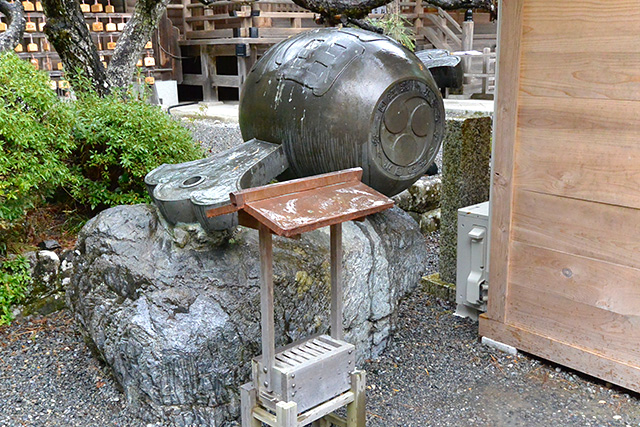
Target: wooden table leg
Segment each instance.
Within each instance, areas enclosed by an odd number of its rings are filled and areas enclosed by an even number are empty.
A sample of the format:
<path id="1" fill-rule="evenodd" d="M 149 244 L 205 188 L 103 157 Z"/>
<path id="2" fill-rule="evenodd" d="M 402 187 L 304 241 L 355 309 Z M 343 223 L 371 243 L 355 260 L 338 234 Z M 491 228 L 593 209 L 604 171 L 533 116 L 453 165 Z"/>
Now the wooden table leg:
<path id="1" fill-rule="evenodd" d="M 366 379 L 366 372 L 358 370 L 353 372 L 351 375 L 351 391 L 355 394 L 355 398 L 353 402 L 347 405 L 347 427 L 365 427 L 366 421 L 366 401 L 365 397 Z"/>
<path id="2" fill-rule="evenodd" d="M 278 402 L 276 405 L 276 427 L 298 427 L 297 418 L 297 404 L 294 402 Z"/>
<path id="3" fill-rule="evenodd" d="M 260 386 L 268 391 L 272 391 L 272 383 L 273 367 L 275 363 L 275 343 L 273 287 L 272 242 L 272 236 L 270 230 L 264 225 L 260 223 L 259 230 L 260 264 L 261 270 L 261 287 L 260 291 L 261 307 L 262 360 L 264 366 L 267 370 L 261 378 L 266 378 Z"/>
<path id="4" fill-rule="evenodd" d="M 240 389 L 241 399 L 241 423 L 242 427 L 261 427 L 262 423 L 253 417 L 253 410 L 257 402 L 256 390 L 252 382 L 242 385 Z"/>
<path id="5" fill-rule="evenodd" d="M 343 327 L 342 323 L 343 317 L 343 300 L 342 277 L 342 224 L 330 225 L 331 265 L 331 322 L 330 329 L 332 338 L 339 340 L 343 340 Z"/>

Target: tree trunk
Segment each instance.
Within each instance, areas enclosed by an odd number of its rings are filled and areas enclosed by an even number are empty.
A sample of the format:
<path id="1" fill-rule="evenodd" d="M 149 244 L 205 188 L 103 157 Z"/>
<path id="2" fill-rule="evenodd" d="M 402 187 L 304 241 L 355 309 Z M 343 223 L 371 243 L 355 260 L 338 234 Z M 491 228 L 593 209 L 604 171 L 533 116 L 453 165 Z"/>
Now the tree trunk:
<path id="1" fill-rule="evenodd" d="M 97 49 L 91 37 L 78 1 L 74 0 L 41 0 L 47 20 L 44 31 L 51 43 L 62 60 L 67 78 L 73 82 L 79 77 L 85 77 L 97 92 L 102 95 L 108 93 L 110 88 L 106 76 L 106 71 L 100 60 Z M 74 87 L 75 91 L 83 88 Z"/>
<path id="2" fill-rule="evenodd" d="M 116 47 L 107 71 L 110 84 L 114 87 L 127 87 L 131 82 L 136 68 L 136 64 L 145 45 L 150 39 L 153 31 L 157 26 L 159 19 L 165 11 L 166 7 L 170 0 L 137 0 L 134 13 L 131 19 L 127 24 L 123 33 L 118 40 Z"/>
<path id="3" fill-rule="evenodd" d="M 48 18 L 45 33 L 62 60 L 68 78 L 73 82 L 76 77 L 83 75 L 88 78 L 91 85 L 99 94 L 104 95 L 110 92 L 113 87 L 126 88 L 131 84 L 138 60 L 145 44 L 149 41 L 159 19 L 166 9 L 169 0 L 138 0 L 133 15 L 117 42 L 116 47 L 107 70 L 101 63 L 97 49 L 92 39 L 79 4 L 78 0 L 42 0 L 45 14 Z M 83 89 L 75 86 L 76 91 Z"/>
<path id="4" fill-rule="evenodd" d="M 0 35 L 0 52 L 7 50 L 14 49 L 22 40 L 26 23 L 22 3 L 18 1 L 11 3 L 5 0 L 0 0 L 0 12 L 6 16 L 8 26 L 6 31 Z"/>

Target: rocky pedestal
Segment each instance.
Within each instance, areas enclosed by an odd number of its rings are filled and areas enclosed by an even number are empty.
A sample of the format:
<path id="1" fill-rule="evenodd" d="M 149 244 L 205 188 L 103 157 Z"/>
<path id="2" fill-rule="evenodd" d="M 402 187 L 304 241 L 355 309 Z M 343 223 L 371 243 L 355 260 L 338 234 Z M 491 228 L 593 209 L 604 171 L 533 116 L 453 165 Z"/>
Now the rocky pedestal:
<path id="1" fill-rule="evenodd" d="M 242 228 L 227 244 L 219 246 L 197 226 L 170 227 L 160 218 L 152 205 L 136 205 L 109 209 L 87 223 L 79 236 L 75 272 L 67 292 L 67 300 L 96 354 L 106 362 L 123 388 L 129 403 L 147 421 L 163 420 L 174 426 L 213 426 L 234 425 L 239 415 L 238 387 L 249 379 L 251 359 L 260 352 L 259 305 L 259 265 L 257 232 Z M 344 223 L 344 321 L 346 340 L 356 345 L 359 360 L 378 355 L 384 348 L 393 326 L 398 299 L 417 286 L 423 272 L 427 254 L 423 238 L 412 219 L 397 207 L 358 223 Z M 275 317 L 278 346 L 328 329 L 330 282 L 328 228 L 304 234 L 300 240 L 274 238 Z"/>

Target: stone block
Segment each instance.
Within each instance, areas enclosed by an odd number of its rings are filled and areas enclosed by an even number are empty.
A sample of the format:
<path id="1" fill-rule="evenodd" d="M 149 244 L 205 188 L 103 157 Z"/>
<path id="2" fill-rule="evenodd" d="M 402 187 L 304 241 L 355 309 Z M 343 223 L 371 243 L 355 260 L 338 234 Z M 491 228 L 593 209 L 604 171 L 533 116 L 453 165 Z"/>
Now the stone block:
<path id="1" fill-rule="evenodd" d="M 492 119 L 489 115 L 484 117 L 458 118 L 447 120 L 447 132 L 443 145 L 443 163 L 441 209 L 442 213 L 439 270 L 441 280 L 454 284 L 456 280 L 457 222 L 457 209 L 489 200 Z"/>

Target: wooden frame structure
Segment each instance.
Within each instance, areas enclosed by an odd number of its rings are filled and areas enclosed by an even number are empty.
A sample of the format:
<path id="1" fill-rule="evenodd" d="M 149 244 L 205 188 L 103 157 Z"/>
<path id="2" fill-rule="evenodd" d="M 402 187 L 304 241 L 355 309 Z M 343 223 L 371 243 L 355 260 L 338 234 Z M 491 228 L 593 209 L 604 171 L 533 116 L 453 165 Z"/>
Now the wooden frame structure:
<path id="1" fill-rule="evenodd" d="M 208 211 L 209 217 L 237 212 L 240 225 L 259 229 L 262 355 L 254 359 L 252 365 L 252 382 L 241 387 L 242 427 L 257 427 L 264 423 L 276 427 L 295 427 L 307 425 L 316 421 L 322 425 L 333 424 L 346 427 L 365 427 L 365 372 L 355 370 L 355 347 L 343 341 L 342 236 L 341 222 L 360 219 L 393 206 L 394 201 L 361 183 L 362 169 L 358 168 L 239 191 L 230 195 L 231 204 Z M 331 269 L 331 295 L 330 336 L 323 335 L 312 337 L 277 350 L 275 344 L 272 234 L 294 238 L 302 233 L 330 225 Z M 347 405 L 347 418 L 341 418 L 333 414 L 334 410 Z"/>
<path id="2" fill-rule="evenodd" d="M 168 6 L 168 16 L 180 32 L 180 42 L 185 56 L 200 56 L 200 69 L 185 73 L 179 83 L 202 87 L 204 101 L 215 101 L 219 99 L 218 88 L 230 88 L 241 89 L 247 74 L 255 62 L 269 47 L 293 35 L 321 27 L 315 23 L 316 14 L 298 6 L 290 0 L 262 0 L 258 1 L 220 0 L 206 6 L 196 0 L 173 0 Z M 478 50 L 495 45 L 495 35 L 490 30 L 489 13 L 478 14 L 478 24 L 474 35 L 474 22 L 458 23 L 462 15 L 430 7 L 424 0 L 402 1 L 396 0 L 387 6 L 387 10 L 396 11 L 413 24 L 418 48 L 442 48 L 455 51 L 472 49 L 475 42 Z M 219 58 L 236 56 L 237 65 L 235 73 L 218 73 Z M 487 82 L 494 77 L 489 66 L 481 75 L 471 74 L 468 66 L 465 72 L 468 78 L 478 77 Z M 464 57 L 466 65 L 482 57 L 492 64 L 494 53 Z M 482 88 L 488 90 L 488 85 L 484 84 Z M 371 14 L 374 18 L 382 15 Z"/>
<path id="3" fill-rule="evenodd" d="M 479 334 L 633 390 L 640 391 L 640 119 L 640 46 L 637 29 L 640 18 L 639 0 L 573 2 L 569 0 L 503 0 L 500 9 L 497 106 L 495 117 L 491 207 L 490 277 L 488 312 L 480 318 Z"/>

